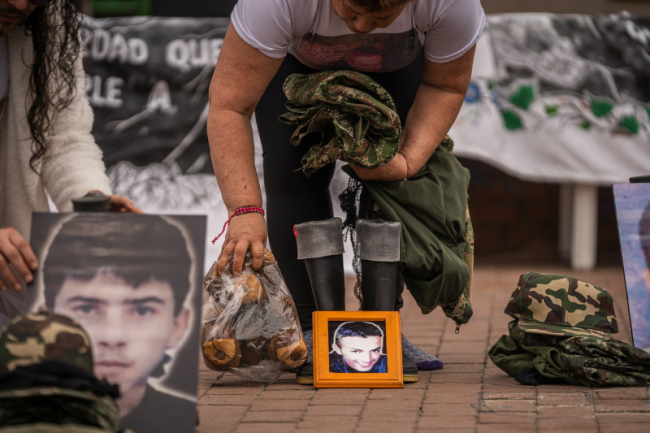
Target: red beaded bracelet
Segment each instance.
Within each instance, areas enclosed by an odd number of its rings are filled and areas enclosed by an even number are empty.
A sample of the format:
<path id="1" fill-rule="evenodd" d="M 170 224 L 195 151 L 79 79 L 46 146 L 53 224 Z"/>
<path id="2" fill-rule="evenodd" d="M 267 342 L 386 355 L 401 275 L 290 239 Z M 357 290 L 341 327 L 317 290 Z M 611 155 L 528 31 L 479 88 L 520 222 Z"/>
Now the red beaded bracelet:
<path id="1" fill-rule="evenodd" d="M 233 217 L 243 214 L 248 213 L 260 213 L 264 217 L 265 213 L 263 209 L 259 207 L 250 206 L 246 207 L 237 208 L 231 216 L 226 222 L 221 233 L 217 237 L 212 240 L 213 245 L 225 231 L 227 226 L 229 225 Z"/>

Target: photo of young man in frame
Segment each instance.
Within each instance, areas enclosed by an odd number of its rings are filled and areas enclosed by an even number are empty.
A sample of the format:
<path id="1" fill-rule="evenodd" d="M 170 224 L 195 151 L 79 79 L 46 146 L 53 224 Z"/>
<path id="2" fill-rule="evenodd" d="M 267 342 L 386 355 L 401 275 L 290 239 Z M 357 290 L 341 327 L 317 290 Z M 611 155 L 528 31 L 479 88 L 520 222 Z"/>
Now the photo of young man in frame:
<path id="1" fill-rule="evenodd" d="M 337 322 L 328 322 L 330 348 L 329 359 L 329 372 L 334 373 L 387 373 L 387 357 L 384 352 L 386 347 L 385 338 L 386 333 L 385 322 L 375 322 L 359 321 Z"/>
<path id="2" fill-rule="evenodd" d="M 196 399 L 195 394 L 198 372 L 198 343 L 205 217 L 134 215 L 102 213 L 81 213 L 77 214 L 35 214 L 33 220 L 32 245 L 42 265 L 34 285 L 28 289 L 27 300 L 31 311 L 46 309 L 69 317 L 80 323 L 89 334 L 92 343 L 96 376 L 119 385 L 121 396 L 117 401 L 122 419 L 122 427 L 140 431 L 173 432 L 194 432 L 196 418 Z"/>

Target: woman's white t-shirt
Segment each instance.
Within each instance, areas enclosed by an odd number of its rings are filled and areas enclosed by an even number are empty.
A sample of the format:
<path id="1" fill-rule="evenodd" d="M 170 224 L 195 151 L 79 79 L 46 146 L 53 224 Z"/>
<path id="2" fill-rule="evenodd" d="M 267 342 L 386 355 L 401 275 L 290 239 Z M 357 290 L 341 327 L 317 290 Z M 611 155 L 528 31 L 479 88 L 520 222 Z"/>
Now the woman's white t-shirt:
<path id="1" fill-rule="evenodd" d="M 344 21 L 334 13 L 331 0 L 239 0 L 231 16 L 232 25 L 243 40 L 271 58 L 284 58 L 288 52 L 296 57 L 304 64 L 317 70 L 330 69 L 345 69 L 363 72 L 388 72 L 400 69 L 411 63 L 423 48 L 426 60 L 437 63 L 446 63 L 461 57 L 478 41 L 485 24 L 485 15 L 479 0 L 411 0 L 397 19 L 388 27 L 362 35 L 351 32 Z"/>

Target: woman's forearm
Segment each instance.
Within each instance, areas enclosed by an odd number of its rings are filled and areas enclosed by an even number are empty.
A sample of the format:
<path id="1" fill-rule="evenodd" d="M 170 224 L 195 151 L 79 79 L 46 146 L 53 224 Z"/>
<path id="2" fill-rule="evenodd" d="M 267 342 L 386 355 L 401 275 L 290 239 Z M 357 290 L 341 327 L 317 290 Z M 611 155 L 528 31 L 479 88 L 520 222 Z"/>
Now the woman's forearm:
<path id="1" fill-rule="evenodd" d="M 239 36 L 231 23 L 222 47 L 210 87 L 210 109 L 208 117 L 208 135 L 213 166 L 224 202 L 231 213 L 237 208 L 247 206 L 262 206 L 262 197 L 255 167 L 253 134 L 250 121 L 258 102 L 283 60 L 269 57 L 249 45 Z"/>
<path id="2" fill-rule="evenodd" d="M 262 206 L 262 195 L 255 167 L 255 154 L 253 136 L 250 120 L 246 115 L 231 110 L 211 110 L 208 119 L 208 135 L 213 166 L 223 199 L 230 213 L 239 207 L 250 206 Z"/>
<path id="3" fill-rule="evenodd" d="M 464 98 L 464 94 L 454 93 L 423 83 L 418 90 L 413 106 L 409 112 L 404 126 L 401 151 L 406 159 L 409 170 L 409 176 L 414 174 L 424 166 L 453 124 L 461 108 Z"/>
<path id="4" fill-rule="evenodd" d="M 476 47 L 474 46 L 459 58 L 447 63 L 434 63 L 425 59 L 423 70 L 423 79 L 413 104 L 408 114 L 404 127 L 402 141 L 402 153 L 405 157 L 409 170 L 410 177 L 424 166 L 452 126 L 462 106 L 471 78 L 474 55 Z"/>

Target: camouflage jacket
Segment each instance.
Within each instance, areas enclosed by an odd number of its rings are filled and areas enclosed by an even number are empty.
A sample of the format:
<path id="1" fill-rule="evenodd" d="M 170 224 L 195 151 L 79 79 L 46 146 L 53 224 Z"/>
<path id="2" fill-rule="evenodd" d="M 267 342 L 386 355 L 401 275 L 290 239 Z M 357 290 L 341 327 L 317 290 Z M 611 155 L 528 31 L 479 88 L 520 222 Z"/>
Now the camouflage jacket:
<path id="1" fill-rule="evenodd" d="M 646 386 L 650 378 L 650 354 L 610 335 L 617 330 L 612 296 L 603 289 L 572 277 L 531 272 L 522 276 L 504 312 L 515 319 L 509 325 L 509 335 L 502 336 L 491 348 L 488 355 L 497 366 L 513 377 L 526 368 L 534 368 L 544 377 L 564 380 L 570 384 L 590 386 L 614 385 L 619 386 Z"/>
<path id="2" fill-rule="evenodd" d="M 320 144 L 313 145 L 302 159 L 302 170 L 308 176 L 322 167 L 340 159 L 368 169 L 380 167 L 388 163 L 395 155 L 398 149 L 402 128 L 394 103 L 390 94 L 372 79 L 358 72 L 346 71 L 327 71 L 308 75 L 293 74 L 289 76 L 284 83 L 283 89 L 288 101 L 286 105 L 289 112 L 279 117 L 281 122 L 298 125 L 291 139 L 292 145 L 299 145 L 305 136 L 318 131 L 321 135 Z"/>

